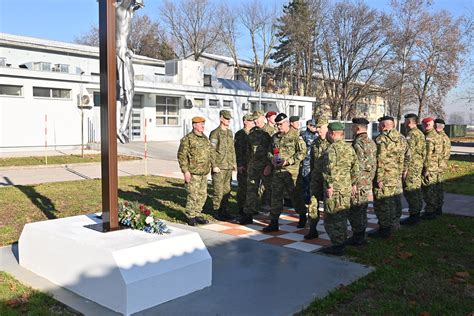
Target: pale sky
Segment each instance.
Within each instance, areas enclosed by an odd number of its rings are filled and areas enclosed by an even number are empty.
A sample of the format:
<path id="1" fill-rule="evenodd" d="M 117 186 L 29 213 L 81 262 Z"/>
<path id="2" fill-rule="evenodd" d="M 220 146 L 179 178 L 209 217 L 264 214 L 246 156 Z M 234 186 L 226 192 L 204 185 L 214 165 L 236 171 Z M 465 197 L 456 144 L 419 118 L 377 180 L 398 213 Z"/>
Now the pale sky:
<path id="1" fill-rule="evenodd" d="M 72 42 L 74 38 L 88 31 L 92 25 L 98 25 L 98 6 L 96 0 L 14 0 L 0 0 L 0 32 L 68 42 Z M 449 95 L 446 101 L 445 111 L 449 113 L 461 111 L 465 112 L 469 110 L 458 97 L 466 88 L 474 89 L 474 78 L 469 78 L 463 73 L 463 78 L 459 81 L 458 85 Z M 447 10 L 457 17 L 469 11 L 474 11 L 474 0 L 433 0 L 433 10 Z M 140 10 L 140 14 L 146 14 L 154 20 L 157 16 L 162 0 L 145 0 L 145 8 Z M 366 0 L 369 6 L 386 11 L 389 7 L 389 0 Z M 281 7 L 289 1 L 277 0 L 261 0 L 265 5 Z M 242 44 L 239 48 L 240 57 L 248 58 L 251 54 L 249 45 Z M 242 2 L 245 0 L 233 0 L 233 4 Z M 466 84 L 470 80 L 470 85 Z"/>

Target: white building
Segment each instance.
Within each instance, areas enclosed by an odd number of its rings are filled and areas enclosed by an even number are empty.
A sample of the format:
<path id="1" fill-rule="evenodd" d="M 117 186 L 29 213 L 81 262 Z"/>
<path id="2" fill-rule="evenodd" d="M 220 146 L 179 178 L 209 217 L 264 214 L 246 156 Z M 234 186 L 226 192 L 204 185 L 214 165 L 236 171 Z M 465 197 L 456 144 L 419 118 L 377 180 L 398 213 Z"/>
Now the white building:
<path id="1" fill-rule="evenodd" d="M 41 149 L 47 142 L 48 147 L 64 148 L 79 146 L 81 142 L 81 120 L 83 128 L 85 143 L 100 142 L 99 57 L 99 48 L 0 33 L 0 152 Z M 217 126 L 219 121 L 218 114 L 222 108 L 232 111 L 234 118 L 232 122 L 234 132 L 241 128 L 243 114 L 258 108 L 260 103 L 263 111 L 273 110 L 291 115 L 299 115 L 302 121 L 311 117 L 314 98 L 254 92 L 245 82 L 216 78 L 215 69 L 204 67 L 202 63 L 190 60 L 163 61 L 141 56 L 134 56 L 135 84 L 135 94 L 131 125 L 131 140 L 143 140 L 146 131 L 148 141 L 178 140 L 191 130 L 191 117 L 198 115 L 207 117 L 206 134 Z"/>

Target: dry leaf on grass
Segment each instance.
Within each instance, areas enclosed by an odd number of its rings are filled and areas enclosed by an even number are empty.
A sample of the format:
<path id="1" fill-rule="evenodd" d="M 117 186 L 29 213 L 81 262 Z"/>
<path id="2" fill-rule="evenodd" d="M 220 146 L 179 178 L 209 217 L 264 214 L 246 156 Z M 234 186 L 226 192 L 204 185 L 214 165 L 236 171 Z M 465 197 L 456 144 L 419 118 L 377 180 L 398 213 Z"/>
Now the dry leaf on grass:
<path id="1" fill-rule="evenodd" d="M 457 228 L 457 226 L 453 224 L 448 224 L 447 226 L 451 228 Z"/>
<path id="2" fill-rule="evenodd" d="M 15 307 L 28 303 L 29 298 L 27 294 L 23 294 L 22 296 L 18 298 L 12 299 L 6 302 L 6 306 L 7 305 L 11 307 Z"/>
<path id="3" fill-rule="evenodd" d="M 17 288 L 16 284 L 12 282 L 10 282 L 9 285 L 9 287 L 12 292 L 16 292 L 16 288 Z"/>
<path id="4" fill-rule="evenodd" d="M 413 254 L 409 252 L 400 252 L 399 251 L 398 256 L 401 259 L 405 259 L 403 260 L 409 259 L 413 257 Z"/>
<path id="5" fill-rule="evenodd" d="M 413 306 L 417 305 L 417 302 L 413 300 L 408 302 L 409 305 Z"/>
<path id="6" fill-rule="evenodd" d="M 453 275 L 452 280 L 454 282 L 459 283 L 463 283 L 467 282 L 470 276 L 469 272 L 465 271 L 461 271 L 463 272 L 457 272 Z"/>
<path id="7" fill-rule="evenodd" d="M 420 316 L 431 316 L 431 313 L 427 311 L 424 311 L 420 313 Z"/>

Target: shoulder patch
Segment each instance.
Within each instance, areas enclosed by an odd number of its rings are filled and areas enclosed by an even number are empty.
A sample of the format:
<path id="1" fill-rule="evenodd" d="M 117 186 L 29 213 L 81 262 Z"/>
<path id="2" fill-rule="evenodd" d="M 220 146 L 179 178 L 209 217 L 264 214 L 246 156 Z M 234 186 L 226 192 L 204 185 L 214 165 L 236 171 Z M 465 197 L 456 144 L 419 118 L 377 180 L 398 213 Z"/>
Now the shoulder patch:
<path id="1" fill-rule="evenodd" d="M 212 145 L 212 146 L 216 147 L 218 142 L 218 140 L 216 139 L 211 139 L 210 141 Z"/>

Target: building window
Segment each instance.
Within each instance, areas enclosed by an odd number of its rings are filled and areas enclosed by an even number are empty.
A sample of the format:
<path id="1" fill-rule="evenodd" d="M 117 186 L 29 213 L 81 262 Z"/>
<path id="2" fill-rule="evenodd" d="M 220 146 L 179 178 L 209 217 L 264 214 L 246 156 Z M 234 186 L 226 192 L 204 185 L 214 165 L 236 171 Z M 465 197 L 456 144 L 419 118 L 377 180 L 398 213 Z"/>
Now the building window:
<path id="1" fill-rule="evenodd" d="M 135 94 L 133 98 L 133 108 L 143 108 L 143 95 L 141 94 Z"/>
<path id="2" fill-rule="evenodd" d="M 6 58 L 4 57 L 0 57 L 0 67 L 6 67 Z"/>
<path id="3" fill-rule="evenodd" d="M 156 126 L 175 126 L 179 125 L 179 98 L 175 97 L 156 96 Z"/>
<path id="4" fill-rule="evenodd" d="M 204 78 L 204 86 L 208 86 L 208 87 L 212 86 L 212 79 L 211 75 L 206 75 L 205 73 Z"/>
<path id="5" fill-rule="evenodd" d="M 289 116 L 294 116 L 295 114 L 295 105 L 290 105 L 289 108 Z"/>
<path id="6" fill-rule="evenodd" d="M 298 109 L 298 116 L 301 118 L 299 119 L 303 119 L 305 116 L 304 110 L 304 106 L 299 106 Z"/>
<path id="7" fill-rule="evenodd" d="M 258 110 L 258 102 L 251 102 L 251 112 L 254 112 Z"/>
<path id="8" fill-rule="evenodd" d="M 41 87 L 33 87 L 33 96 L 36 97 L 54 98 L 63 99 L 70 99 L 71 97 L 71 90 L 69 89 L 48 88 Z"/>
<path id="9" fill-rule="evenodd" d="M 65 64 L 55 64 L 53 68 L 52 66 L 52 71 L 54 72 L 69 73 L 69 65 Z"/>
<path id="10" fill-rule="evenodd" d="M 0 95 L 15 96 L 22 96 L 22 86 L 6 85 L 0 85 Z"/>
<path id="11" fill-rule="evenodd" d="M 100 92 L 95 92 L 97 91 L 93 92 L 93 103 L 94 101 L 93 105 L 95 106 L 99 106 L 101 105 L 100 102 Z"/>
<path id="12" fill-rule="evenodd" d="M 204 107 L 204 99 L 200 99 L 194 98 L 194 106 L 197 107 Z"/>
<path id="13" fill-rule="evenodd" d="M 47 62 L 34 62 L 33 65 L 33 70 L 44 71 L 51 71 L 51 63 Z"/>
<path id="14" fill-rule="evenodd" d="M 209 99 L 209 106 L 212 107 L 219 107 L 219 100 L 215 99 Z"/>
<path id="15" fill-rule="evenodd" d="M 224 100 L 223 103 L 223 107 L 232 108 L 232 100 Z"/>

